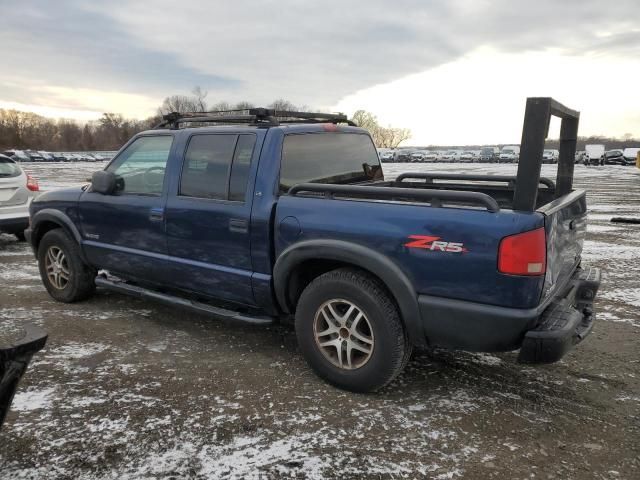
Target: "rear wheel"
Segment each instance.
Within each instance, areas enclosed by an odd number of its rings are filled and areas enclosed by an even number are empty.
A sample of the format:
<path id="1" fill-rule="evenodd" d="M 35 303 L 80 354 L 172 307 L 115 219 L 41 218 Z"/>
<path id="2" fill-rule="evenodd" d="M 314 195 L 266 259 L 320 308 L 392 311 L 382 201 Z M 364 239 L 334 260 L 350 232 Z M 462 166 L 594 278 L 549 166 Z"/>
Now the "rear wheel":
<path id="1" fill-rule="evenodd" d="M 44 286 L 54 299 L 66 303 L 70 303 L 85 299 L 92 295 L 95 290 L 95 282 L 96 270 L 84 263 L 81 256 L 78 244 L 73 240 L 61 229 L 55 229 L 46 233 L 40 242 L 38 249 L 38 260 L 40 273 Z"/>
<path id="2" fill-rule="evenodd" d="M 370 275 L 355 269 L 340 269 L 323 274 L 311 282 L 301 295 L 296 312 L 296 333 L 301 350 L 307 361 L 318 375 L 339 388 L 359 392 L 370 392 L 385 386 L 399 374 L 406 364 L 411 353 L 411 348 L 395 304 L 379 281 Z"/>

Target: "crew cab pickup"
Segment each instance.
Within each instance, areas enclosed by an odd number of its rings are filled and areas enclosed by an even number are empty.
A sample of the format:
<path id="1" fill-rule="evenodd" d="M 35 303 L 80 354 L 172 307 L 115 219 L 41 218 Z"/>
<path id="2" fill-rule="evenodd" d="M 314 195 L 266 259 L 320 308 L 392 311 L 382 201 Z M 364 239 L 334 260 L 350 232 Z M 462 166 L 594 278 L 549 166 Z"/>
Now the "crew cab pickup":
<path id="1" fill-rule="evenodd" d="M 372 391 L 389 383 L 405 367 L 413 347 L 440 347 L 487 352 L 520 350 L 519 360 L 528 363 L 555 362 L 591 331 L 594 320 L 593 303 L 600 281 L 600 271 L 580 264 L 586 226 L 586 195 L 572 186 L 578 114 L 549 98 L 530 98 L 527 104 L 518 176 L 409 173 L 386 180 L 369 132 L 350 123 L 345 116 L 253 109 L 247 114 L 169 114 L 158 128 L 137 135 L 126 144 L 103 171 L 95 173 L 89 186 L 46 192 L 32 203 L 29 238 L 38 258 L 41 276 L 50 295 L 61 302 L 74 302 L 90 296 L 98 286 L 236 320 L 261 324 L 293 318 L 300 350 L 312 368 L 329 383 L 354 391 Z M 557 182 L 539 177 L 549 115 L 561 116 L 563 124 Z"/>

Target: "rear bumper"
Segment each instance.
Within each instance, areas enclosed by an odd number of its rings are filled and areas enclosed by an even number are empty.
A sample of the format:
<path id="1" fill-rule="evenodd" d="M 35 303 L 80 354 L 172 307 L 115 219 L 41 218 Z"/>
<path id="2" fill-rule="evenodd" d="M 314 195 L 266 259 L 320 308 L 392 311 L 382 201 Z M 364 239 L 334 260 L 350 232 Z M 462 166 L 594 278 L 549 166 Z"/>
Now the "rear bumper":
<path id="1" fill-rule="evenodd" d="M 595 319 L 595 312 L 593 308 L 593 303 L 601 281 L 601 271 L 595 267 L 584 270 L 579 270 L 573 277 L 565 296 L 555 299 L 545 310 L 539 320 L 535 329 L 530 330 L 525 334 L 518 359 L 521 363 L 552 363 L 558 361 L 571 349 L 591 333 Z"/>
<path id="2" fill-rule="evenodd" d="M 0 232 L 10 232 L 12 233 L 25 230 L 29 225 L 29 218 L 28 214 L 25 216 L 5 217 L 0 215 Z"/>
<path id="3" fill-rule="evenodd" d="M 523 309 L 502 307 L 439 297 L 420 295 L 418 299 L 424 331 L 429 345 L 462 350 L 492 352 L 521 349 L 519 361 L 531 363 L 547 363 L 557 361 L 569 350 L 590 332 L 594 321 L 593 302 L 600 283 L 600 270 L 593 268 L 585 270 L 578 269 L 560 294 L 535 308 Z M 566 317 L 564 321 L 559 316 Z"/>
<path id="4" fill-rule="evenodd" d="M 23 204 L 4 207 L 0 208 L 0 231 L 11 232 L 15 232 L 23 230 L 27 228 L 29 224 L 29 209 L 31 202 L 31 196 L 28 201 Z"/>

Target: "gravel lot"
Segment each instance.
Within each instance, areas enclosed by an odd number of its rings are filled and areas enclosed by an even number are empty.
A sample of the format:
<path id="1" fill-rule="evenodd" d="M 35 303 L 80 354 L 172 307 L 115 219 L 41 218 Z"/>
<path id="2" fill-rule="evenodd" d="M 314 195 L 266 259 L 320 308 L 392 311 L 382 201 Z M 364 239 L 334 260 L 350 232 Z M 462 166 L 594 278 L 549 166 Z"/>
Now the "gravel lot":
<path id="1" fill-rule="evenodd" d="M 309 370 L 297 348 L 294 332 L 288 327 L 244 327 L 103 291 L 87 302 L 66 306 L 50 300 L 40 282 L 36 264 L 28 247 L 7 235 L 0 235 L 0 328 L 14 330 L 28 320 L 50 331 L 48 346 L 37 356 L 22 383 L 0 438 L 0 478 L 66 479 L 201 478 L 479 478 L 640 479 L 640 226 L 609 223 L 610 217 L 640 215 L 640 169 L 620 167 L 576 167 L 576 184 L 589 190 L 590 225 L 583 261 L 606 270 L 597 304 L 598 318 L 593 334 L 558 364 L 532 367 L 515 364 L 516 353 L 490 355 L 442 351 L 418 352 L 403 375 L 377 395 L 357 395 L 339 391 L 323 383 Z M 45 189 L 77 184 L 102 166 L 95 164 L 27 165 Z M 407 170 L 486 172 L 504 174 L 515 172 L 516 165 L 384 165 L 388 177 Z M 543 174 L 555 177 L 555 166 L 544 166 Z"/>

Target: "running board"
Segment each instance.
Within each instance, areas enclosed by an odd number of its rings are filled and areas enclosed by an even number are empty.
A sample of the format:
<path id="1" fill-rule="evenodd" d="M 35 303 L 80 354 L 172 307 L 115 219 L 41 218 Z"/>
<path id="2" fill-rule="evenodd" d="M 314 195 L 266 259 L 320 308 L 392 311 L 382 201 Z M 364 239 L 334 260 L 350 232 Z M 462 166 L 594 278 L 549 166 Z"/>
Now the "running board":
<path id="1" fill-rule="evenodd" d="M 228 320 L 257 325 L 269 325 L 275 321 L 272 317 L 264 316 L 255 316 L 238 312 L 175 296 L 158 292 L 124 282 L 111 280 L 102 276 L 98 276 L 95 280 L 96 286 L 133 296 L 149 299 L 156 300 L 169 305 L 177 307 L 184 308 L 201 313 L 208 314 Z"/>

